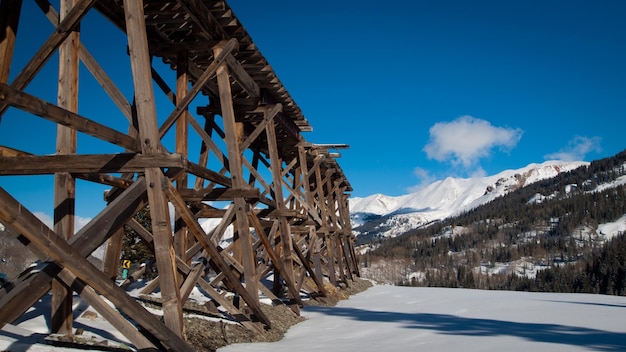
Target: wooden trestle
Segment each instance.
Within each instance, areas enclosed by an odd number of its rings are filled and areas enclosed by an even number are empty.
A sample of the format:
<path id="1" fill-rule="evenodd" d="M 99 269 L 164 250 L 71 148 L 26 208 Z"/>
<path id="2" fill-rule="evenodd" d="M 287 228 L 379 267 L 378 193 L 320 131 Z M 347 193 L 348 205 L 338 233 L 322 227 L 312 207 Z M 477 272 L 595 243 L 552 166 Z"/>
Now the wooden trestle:
<path id="1" fill-rule="evenodd" d="M 221 310 L 259 334 L 271 323 L 261 309 L 260 296 L 281 299 L 298 315 L 303 296 L 327 294 L 327 286 L 348 283 L 358 272 L 349 217 L 348 198 L 351 188 L 332 151 L 344 145 L 317 145 L 307 142 L 300 133 L 312 130 L 310 124 L 224 0 L 61 0 L 58 11 L 45 0 L 34 0 L 46 16 L 39 17 L 50 30 L 50 35 L 29 62 L 12 62 L 15 42 L 28 39 L 28 29 L 16 36 L 23 0 L 0 0 L 0 118 L 12 118 L 5 112 L 16 109 L 57 124 L 56 151 L 37 154 L 0 142 L 0 176 L 54 175 L 53 229 L 49 228 L 0 186 L 0 222 L 41 259 L 40 270 L 12 281 L 15 287 L 0 291 L 0 326 L 14 321 L 52 290 L 52 332 L 72 334 L 72 292 L 77 293 L 130 340 L 137 349 L 155 348 L 154 336 L 165 349 L 179 351 L 193 350 L 184 340 L 183 304 L 196 284 L 219 305 Z M 149 285 L 148 291 L 160 290 L 163 308 L 162 321 L 149 313 L 115 281 L 121 259 L 121 246 L 125 224 L 132 227 L 153 248 L 159 277 Z M 119 67 L 131 65 L 133 93 L 128 99 L 83 44 L 99 38 L 81 38 L 80 23 L 88 12 L 112 22 L 111 29 L 126 34 L 128 61 L 116 63 Z M 79 114 L 78 74 L 81 61 L 117 107 L 118 115 L 103 120 Z M 74 228 L 76 186 L 77 179 L 109 186 L 101 212 L 77 232 Z M 58 87 L 58 100 L 55 105 L 29 93 L 27 87 L 51 57 L 59 52 Z M 116 152 L 100 154 L 81 154 L 76 136 L 83 133 L 112 145 Z M 132 219 L 148 206 L 152 222 L 150 232 Z M 107 244 L 101 268 L 86 259 L 103 244 Z M 170 83 L 152 64 L 159 58 L 176 76 Z M 228 227 L 234 229 L 234 241 L 225 248 L 219 246 Z M 157 114 L 157 101 L 169 98 L 171 110 Z M 200 224 L 209 217 L 220 221 L 207 233 Z M 106 122 L 123 120 L 126 131 Z M 9 71 L 24 65 L 11 82 Z M 192 139 L 199 140 L 200 150 L 189 146 Z M 240 298 L 240 303 L 228 300 L 228 292 Z M 203 105 L 192 110 L 191 103 L 204 100 Z M 266 286 L 268 277 L 273 278 L 272 288 Z M 21 134 L 37 126 L 24 126 Z M 81 91 L 81 99 L 91 92 Z M 205 258 L 207 265 L 196 259 Z"/>

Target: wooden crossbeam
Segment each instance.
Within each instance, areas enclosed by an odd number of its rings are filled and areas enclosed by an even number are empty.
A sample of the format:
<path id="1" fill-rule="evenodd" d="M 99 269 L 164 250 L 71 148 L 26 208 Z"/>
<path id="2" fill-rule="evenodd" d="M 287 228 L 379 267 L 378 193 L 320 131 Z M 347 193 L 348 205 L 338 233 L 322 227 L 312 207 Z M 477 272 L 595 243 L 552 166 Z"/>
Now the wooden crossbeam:
<path id="1" fill-rule="evenodd" d="M 252 100 L 257 100 L 261 97 L 260 89 L 257 83 L 250 76 L 236 59 L 232 55 L 228 55 L 226 61 L 230 69 L 230 74 L 234 76 L 235 81 L 251 96 Z"/>
<path id="2" fill-rule="evenodd" d="M 203 2 L 195 0 L 178 0 L 178 3 L 188 10 L 186 11 L 191 14 L 191 17 L 198 26 L 201 31 L 209 38 L 222 39 L 228 38 L 227 34 L 220 25 Z"/>
<path id="3" fill-rule="evenodd" d="M 208 201 L 217 201 L 232 200 L 235 198 L 258 199 L 260 195 L 259 189 L 253 188 L 236 189 L 230 188 L 213 188 L 209 189 L 203 189 L 199 190 L 191 189 L 179 189 L 178 192 L 182 198 L 189 202 Z"/>
<path id="4" fill-rule="evenodd" d="M 189 122 L 192 127 L 201 138 L 204 144 L 215 154 L 217 158 L 221 161 L 222 165 L 226 166 L 228 165 L 228 161 L 227 157 L 223 153 L 217 145 L 212 139 L 210 135 L 201 127 L 195 119 L 190 119 Z"/>
<path id="5" fill-rule="evenodd" d="M 227 153 L 229 160 L 228 170 L 229 169 L 233 188 L 243 188 L 246 183 L 243 179 L 242 152 L 239 147 L 239 141 L 243 134 L 243 126 L 240 122 L 236 122 L 232 99 L 231 85 L 229 72 L 227 64 L 223 63 L 217 67 L 216 75 L 219 91 L 219 97 L 223 120 Z M 234 201 L 236 214 L 235 218 L 237 233 L 239 244 L 238 250 L 241 256 L 244 269 L 244 278 L 249 295 L 253 297 L 255 301 L 258 301 L 258 294 L 256 276 L 256 268 L 251 236 L 246 211 L 246 200 L 243 198 L 235 198 Z M 214 47 L 214 56 L 219 57 L 224 53 L 224 44 Z"/>
<path id="6" fill-rule="evenodd" d="M 140 210 L 145 206 L 146 198 L 146 181 L 142 178 L 127 189 L 101 212 L 71 238 L 68 242 L 82 257 L 87 257 Z M 51 264 L 45 264 L 41 270 L 17 283 L 15 288 L 0 297 L 0 324 L 10 323 L 19 317 L 50 289 L 50 282 L 59 269 Z"/>
<path id="7" fill-rule="evenodd" d="M 70 11 L 65 15 L 63 21 L 58 25 L 56 29 L 44 43 L 30 61 L 15 78 L 11 84 L 11 88 L 18 90 L 23 90 L 31 81 L 62 43 L 71 33 L 74 28 L 86 14 L 91 7 L 95 4 L 96 0 L 79 0 L 74 5 Z M 0 103 L 0 119 L 8 107 L 8 103 Z"/>
<path id="8" fill-rule="evenodd" d="M 64 155 L 56 155 L 38 156 L 32 155 L 8 157 L 0 156 L 0 175 L 25 175 L 50 174 L 58 172 L 81 173 L 112 173 L 143 172 L 144 169 L 149 167 L 178 168 L 186 168 L 186 160 L 179 154 L 167 154 L 145 155 L 134 153 L 121 153 L 119 154 Z"/>
<path id="9" fill-rule="evenodd" d="M 214 61 L 209 65 L 195 83 L 181 102 L 177 104 L 174 110 L 166 120 L 164 121 L 159 130 L 159 136 L 162 138 L 167 132 L 182 113 L 187 109 L 189 105 L 209 80 L 216 72 L 220 66 L 227 58 L 232 50 L 236 47 L 237 43 L 236 39 L 232 39 L 225 42 L 220 53 L 216 56 Z"/>
<path id="10" fill-rule="evenodd" d="M 0 187 L 0 218 L 8 223 L 31 242 L 34 246 L 61 266 L 66 268 L 109 300 L 143 327 L 163 342 L 168 342 L 170 350 L 190 352 L 194 351 L 184 340 L 161 323 L 157 318 L 142 307 L 119 287 L 96 268 L 83 256 L 68 243 L 47 227 Z"/>
<path id="11" fill-rule="evenodd" d="M 256 126 L 253 132 L 249 134 L 245 141 L 241 143 L 240 148 L 242 150 L 248 149 L 257 137 L 263 132 L 264 132 L 266 127 L 268 123 L 273 123 L 273 119 L 278 113 L 282 111 L 282 104 L 275 104 L 268 113 L 265 108 L 263 111 L 265 112 L 263 120 Z"/>
<path id="12" fill-rule="evenodd" d="M 13 88 L 3 83 L 0 83 L 0 100 L 5 104 L 10 105 L 48 120 L 74 129 L 102 140 L 119 146 L 132 151 L 138 151 L 138 142 L 133 138 L 125 134 L 81 116 L 77 114 L 44 101 L 31 95 Z"/>
<path id="13" fill-rule="evenodd" d="M 260 241 L 272 261 L 274 266 L 279 272 L 285 281 L 289 292 L 292 298 L 298 305 L 302 306 L 303 304 L 299 292 L 296 288 L 295 283 L 293 280 L 293 276 L 288 273 L 289 268 L 284 266 L 284 262 L 276 253 L 265 233 L 265 230 L 259 220 L 252 211 L 250 214 L 250 219 L 256 230 Z M 295 308 L 294 312 L 299 315 L 299 310 Z"/>
<path id="14" fill-rule="evenodd" d="M 216 245 L 210 240 L 187 207 L 185 201 L 178 195 L 176 190 L 172 184 L 168 182 L 164 187 L 166 188 L 169 200 L 174 206 L 176 210 L 180 212 L 181 217 L 189 227 L 190 231 L 202 245 L 216 265 L 218 270 L 225 276 L 229 283 L 242 297 L 254 312 L 257 317 L 267 326 L 271 328 L 271 323 L 265 314 L 261 309 L 257 298 L 250 294 L 248 290 L 241 285 L 239 278 L 234 275 L 229 266 L 224 260 Z"/>
<path id="15" fill-rule="evenodd" d="M 89 52 L 81 41 L 80 43 L 79 50 L 80 59 L 116 105 L 129 122 L 132 121 L 132 115 L 130 103 L 128 101 L 95 59 Z M 45 15 L 50 21 L 55 28 L 59 22 L 59 15 L 52 5 L 46 0 L 36 0 L 36 1 L 42 9 L 46 9 Z"/>

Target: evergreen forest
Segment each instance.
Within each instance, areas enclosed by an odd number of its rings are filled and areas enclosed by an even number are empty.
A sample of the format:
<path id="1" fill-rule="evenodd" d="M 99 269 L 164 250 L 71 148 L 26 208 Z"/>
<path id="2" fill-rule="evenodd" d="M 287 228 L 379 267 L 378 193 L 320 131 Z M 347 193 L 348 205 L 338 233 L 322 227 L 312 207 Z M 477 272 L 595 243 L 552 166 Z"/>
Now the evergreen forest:
<path id="1" fill-rule="evenodd" d="M 592 162 L 588 165 L 524 187 L 465 213 L 416 229 L 394 238 L 378 239 L 366 245 L 371 249 L 359 257 L 363 275 L 378 281 L 399 285 L 555 292 L 578 292 L 620 295 L 626 295 L 626 236 L 620 232 L 610 237 L 603 233 L 598 225 L 625 220 L 626 208 L 626 150 L 612 157 Z"/>

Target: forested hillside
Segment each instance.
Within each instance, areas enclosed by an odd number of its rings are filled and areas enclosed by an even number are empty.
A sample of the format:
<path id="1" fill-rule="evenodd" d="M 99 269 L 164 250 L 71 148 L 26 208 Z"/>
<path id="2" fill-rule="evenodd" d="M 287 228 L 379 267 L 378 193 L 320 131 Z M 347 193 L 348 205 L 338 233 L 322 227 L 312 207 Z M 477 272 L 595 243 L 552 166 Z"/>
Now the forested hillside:
<path id="1" fill-rule="evenodd" d="M 488 289 L 505 289 L 562 292 L 586 292 L 622 295 L 626 293 L 626 239 L 622 232 L 613 235 L 602 233 L 602 224 L 625 221 L 626 207 L 626 151 L 612 157 L 592 162 L 587 166 L 524 187 L 463 214 L 406 233 L 398 237 L 374 242 L 367 253 L 361 256 L 361 264 L 366 277 L 399 285 L 461 287 Z"/>

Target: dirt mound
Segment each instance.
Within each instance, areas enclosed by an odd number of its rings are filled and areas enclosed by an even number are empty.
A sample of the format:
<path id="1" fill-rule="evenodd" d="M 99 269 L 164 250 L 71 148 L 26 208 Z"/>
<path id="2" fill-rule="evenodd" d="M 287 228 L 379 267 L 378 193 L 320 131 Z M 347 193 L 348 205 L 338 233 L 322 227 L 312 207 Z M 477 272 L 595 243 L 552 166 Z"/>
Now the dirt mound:
<path id="1" fill-rule="evenodd" d="M 262 309 L 272 323 L 272 328 L 267 330 L 261 335 L 257 335 L 238 324 L 210 321 L 197 318 L 190 318 L 185 321 L 187 340 L 191 345 L 199 351 L 214 351 L 219 348 L 234 343 L 273 342 L 282 339 L 286 331 L 292 326 L 306 319 L 295 315 L 286 305 L 276 306 L 262 305 Z M 329 293 L 327 297 L 319 297 L 304 301 L 306 305 L 319 305 L 332 306 L 341 300 L 346 299 L 351 295 L 364 291 L 373 285 L 368 281 L 357 278 L 355 281 L 350 281 L 347 285 L 343 284 L 338 288 L 327 283 L 326 289 Z"/>

